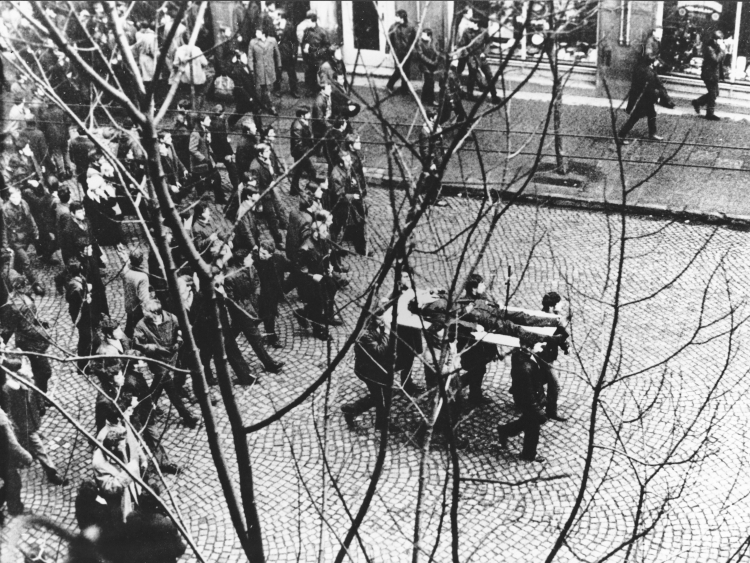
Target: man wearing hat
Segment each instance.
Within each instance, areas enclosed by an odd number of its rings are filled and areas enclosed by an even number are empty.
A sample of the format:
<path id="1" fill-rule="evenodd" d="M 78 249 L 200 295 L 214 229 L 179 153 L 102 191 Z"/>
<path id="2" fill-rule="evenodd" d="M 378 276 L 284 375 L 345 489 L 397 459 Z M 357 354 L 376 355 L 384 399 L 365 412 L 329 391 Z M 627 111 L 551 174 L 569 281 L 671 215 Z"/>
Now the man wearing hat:
<path id="1" fill-rule="evenodd" d="M 309 107 L 305 106 L 299 106 L 295 112 L 296 118 L 291 126 L 290 133 L 290 153 L 295 162 L 290 188 L 290 195 L 300 195 L 299 181 L 303 174 L 312 180 L 316 178 L 316 171 L 307 153 L 314 147 L 310 126 L 311 112 Z"/>
<path id="2" fill-rule="evenodd" d="M 471 18 L 468 23 L 467 27 L 460 39 L 458 45 L 459 57 L 466 59 L 469 69 L 469 75 L 467 85 L 467 98 L 471 100 L 473 96 L 474 87 L 478 77 L 478 72 L 482 72 L 490 90 L 492 103 L 499 103 L 500 99 L 497 94 L 493 78 L 493 74 L 490 68 L 487 60 L 486 51 L 492 41 L 486 29 L 479 29 L 479 20 L 476 18 Z"/>
<path id="3" fill-rule="evenodd" d="M 239 183 L 239 178 L 236 165 L 234 152 L 228 138 L 228 126 L 226 116 L 223 105 L 219 104 L 213 107 L 212 112 L 213 116 L 209 126 L 211 148 L 214 161 L 223 163 L 227 171 L 232 188 L 236 191 Z"/>

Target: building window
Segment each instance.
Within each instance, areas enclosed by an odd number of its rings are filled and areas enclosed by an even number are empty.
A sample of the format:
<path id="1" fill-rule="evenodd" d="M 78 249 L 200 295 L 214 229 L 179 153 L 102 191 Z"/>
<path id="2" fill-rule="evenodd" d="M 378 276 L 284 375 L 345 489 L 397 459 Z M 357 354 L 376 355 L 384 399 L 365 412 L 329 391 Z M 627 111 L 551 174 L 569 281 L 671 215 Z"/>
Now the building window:
<path id="1" fill-rule="evenodd" d="M 493 38 L 491 53 L 499 57 L 513 45 L 515 33 L 523 33 L 520 47 L 514 55 L 522 60 L 539 57 L 547 33 L 553 27 L 557 35 L 558 43 L 558 60 L 565 62 L 595 66 L 597 61 L 596 47 L 597 41 L 598 0 L 555 0 L 524 2 L 516 0 L 484 1 L 459 0 L 455 2 L 454 38 L 459 41 L 468 19 L 473 17 L 481 27 L 486 27 Z M 530 11 L 530 28 L 524 31 L 523 26 Z"/>
<path id="2" fill-rule="evenodd" d="M 379 16 L 374 4 L 369 0 L 354 0 L 352 3 L 352 12 L 354 39 L 354 47 L 357 49 L 380 51 L 381 47 L 381 36 L 379 28 Z"/>
<path id="3" fill-rule="evenodd" d="M 664 1 L 663 34 L 660 55 L 664 65 L 660 72 L 671 74 L 699 77 L 701 73 L 703 44 L 717 30 L 722 31 L 724 38 L 723 42 L 727 54 L 724 60 L 725 79 L 735 81 L 750 81 L 748 62 L 750 58 L 750 38 L 747 33 L 750 28 L 750 2 L 682 1 Z"/>

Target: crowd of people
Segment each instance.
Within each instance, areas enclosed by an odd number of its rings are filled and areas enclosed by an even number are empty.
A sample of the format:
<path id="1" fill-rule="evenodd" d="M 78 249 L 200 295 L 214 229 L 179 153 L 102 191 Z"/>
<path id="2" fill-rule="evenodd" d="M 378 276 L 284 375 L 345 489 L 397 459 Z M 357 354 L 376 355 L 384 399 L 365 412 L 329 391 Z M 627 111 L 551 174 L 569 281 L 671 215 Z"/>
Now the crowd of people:
<path id="1" fill-rule="evenodd" d="M 199 255 L 211 269 L 219 309 L 201 293 L 193 257 L 181 251 L 170 228 L 162 226 L 170 255 L 144 250 L 124 220 L 144 217 L 146 226 L 160 220 L 160 207 L 149 186 L 149 158 L 140 141 L 139 127 L 126 117 L 102 126 L 80 127 L 32 81 L 18 76 L 9 89 L 12 102 L 4 135 L 0 275 L 1 388 L 0 431 L 0 502 L 12 516 L 24 512 L 20 468 L 38 460 L 52 485 L 68 485 L 47 452 L 40 428 L 49 403 L 32 389 L 48 393 L 60 364 L 51 364 L 51 351 L 61 352 L 38 299 L 49 293 L 37 266 L 56 268 L 55 284 L 77 333 L 76 372 L 97 386 L 92 430 L 101 446 L 94 449 L 91 474 L 84 477 L 75 505 L 80 528 L 97 525 L 113 546 L 150 522 L 160 525 L 176 558 L 184 548 L 140 482 L 159 490 L 157 475 L 179 473 L 162 444 L 156 420 L 171 416 L 157 406 L 163 391 L 183 425 L 192 429 L 200 422 L 190 409 L 197 401 L 188 384 L 189 360 L 177 316 L 183 306 L 188 314 L 208 385 L 218 384 L 213 365 L 222 358 L 211 318 L 218 309 L 227 360 L 239 386 L 253 385 L 259 377 L 240 348 L 242 334 L 265 371 L 278 374 L 285 364 L 268 352 L 286 346 L 276 326 L 282 303 L 300 302 L 290 310 L 300 327 L 317 339 L 330 340 L 331 328 L 344 324 L 335 298 L 350 283 L 348 262 L 374 255 L 368 231 L 368 191 L 361 142 L 351 120 L 361 109 L 348 95 L 346 73 L 338 50 L 311 10 L 297 26 L 273 3 L 242 2 L 217 48 L 207 45 L 200 32 L 194 48 L 188 41 L 197 24 L 198 4 L 192 2 L 167 56 L 164 72 L 157 76 L 153 65 L 178 9 L 169 5 L 157 17 L 132 20 L 125 3 L 116 3 L 128 41 L 147 88 L 153 86 L 157 103 L 177 84 L 171 123 L 158 132 L 158 156 L 169 195 L 180 208 L 183 225 Z M 558 317 L 513 313 L 489 299 L 481 275 L 468 280 L 465 296 L 451 304 L 442 292 L 423 308 L 414 291 L 414 271 L 400 261 L 401 289 L 389 299 L 430 320 L 432 330 L 398 326 L 394 369 L 388 368 L 388 337 L 380 312 L 371 315 L 355 347 L 355 373 L 368 387 L 368 396 L 341 408 L 350 427 L 369 407 L 376 407 L 376 428 L 386 427 L 394 372 L 406 393 L 416 396 L 423 392 L 410 375 L 416 358 L 431 351 L 447 333 L 465 374 L 458 384 L 469 389 L 468 402 L 477 407 L 486 401 L 481 385 L 489 363 L 498 358 L 497 346 L 476 341 L 475 330 L 517 336 L 521 344 L 512 359 L 513 395 L 522 414 L 518 421 L 499 428 L 501 442 L 524 430 L 523 459 L 541 461 L 535 450 L 542 422 L 565 419 L 557 414 L 557 381 L 552 365 L 567 336 Z M 418 40 L 401 10 L 390 34 L 395 56 L 408 72 L 407 53 L 414 46 L 426 81 L 422 96 L 428 119 L 419 134 L 420 175 L 411 208 L 445 205 L 440 189 L 444 124 L 452 112 L 465 120 L 458 77 L 463 63 L 469 67 L 469 97 L 480 72 L 492 84 L 484 52 L 490 39 L 471 17 L 446 72 L 427 28 Z M 60 27 L 95 69 L 133 96 L 133 81 L 116 57 L 111 25 L 100 1 Z M 63 53 L 44 38 L 19 44 L 16 54 L 30 65 L 42 60 L 54 93 L 80 117 L 87 113 L 93 90 Z M 294 64 L 300 52 L 305 65 L 304 85 L 313 103 L 297 103 L 288 136 L 293 169 L 279 154 L 277 126 L 267 119 L 277 114 L 270 93 L 279 96 L 286 72 L 290 97 L 301 97 Z M 106 277 L 120 278 L 125 316 L 118 319 L 109 306 Z M 431 390 L 449 384 L 425 362 L 425 382 Z M 179 300 L 170 292 L 162 263 L 176 269 Z M 526 326 L 553 326 L 557 334 L 541 337 Z M 548 313 L 561 298 L 550 292 L 543 303 Z M 232 94 L 233 112 L 218 102 L 223 92 Z M 51 21 L 61 21 L 52 2 L 44 11 Z M 288 179 L 289 196 L 281 194 L 282 179 Z M 434 96 L 435 80 L 440 84 L 440 98 Z M 107 56 L 114 63 L 96 67 Z M 109 263 L 117 255 L 122 266 Z M 392 90 L 398 73 L 387 84 Z"/>

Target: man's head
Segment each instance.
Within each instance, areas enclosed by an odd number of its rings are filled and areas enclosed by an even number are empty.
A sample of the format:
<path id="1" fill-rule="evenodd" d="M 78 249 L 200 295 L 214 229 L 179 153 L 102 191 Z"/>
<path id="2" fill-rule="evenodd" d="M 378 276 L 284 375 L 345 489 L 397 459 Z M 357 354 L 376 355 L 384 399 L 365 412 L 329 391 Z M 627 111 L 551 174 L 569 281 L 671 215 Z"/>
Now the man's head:
<path id="1" fill-rule="evenodd" d="M 311 235 L 314 240 L 323 240 L 327 239 L 329 234 L 329 230 L 327 218 L 327 215 L 320 213 L 316 213 L 316 214 L 311 225 Z"/>
<path id="2" fill-rule="evenodd" d="M 314 23 L 317 23 L 317 14 L 315 10 L 308 10 L 306 14 L 306 19 L 307 19 Z"/>
<path id="3" fill-rule="evenodd" d="M 17 186 L 13 185 L 8 188 L 9 197 L 9 201 L 14 205 L 20 205 L 22 199 L 22 195 L 20 190 Z"/>
<path id="4" fill-rule="evenodd" d="M 71 194 L 69 188 L 68 188 L 64 186 L 59 189 L 57 193 L 59 199 L 61 203 L 66 204 L 70 201 Z"/>
<path id="5" fill-rule="evenodd" d="M 242 121 L 242 128 L 243 132 L 248 133 L 255 135 L 257 132 L 257 128 L 256 124 L 254 120 L 249 118 Z"/>
<path id="6" fill-rule="evenodd" d="M 554 291 L 550 291 L 543 296 L 542 303 L 543 311 L 548 312 L 557 313 L 558 305 L 561 301 L 561 297 L 558 293 Z"/>
<path id="7" fill-rule="evenodd" d="M 70 212 L 77 220 L 81 221 L 85 220 L 86 216 L 85 214 L 85 210 L 81 202 L 77 201 L 70 204 Z"/>
<path id="8" fill-rule="evenodd" d="M 264 239 L 261 243 L 258 251 L 258 255 L 261 260 L 268 260 L 274 255 L 275 251 L 275 243 L 267 239 Z"/>
<path id="9" fill-rule="evenodd" d="M 400 24 L 407 24 L 408 22 L 408 15 L 406 11 L 402 9 L 396 11 L 396 22 Z"/>
<path id="10" fill-rule="evenodd" d="M 264 132 L 263 137 L 266 142 L 271 144 L 275 143 L 276 139 L 277 138 L 275 129 L 273 126 L 269 126 Z"/>
<path id="11" fill-rule="evenodd" d="M 352 156 L 350 152 L 346 150 L 341 150 L 339 153 L 339 160 L 342 166 L 347 170 L 351 169 L 352 163 Z"/>
<path id="12" fill-rule="evenodd" d="M 483 295 L 486 291 L 486 287 L 484 279 L 481 275 L 476 273 L 472 273 L 468 278 L 465 287 L 466 293 L 471 297 L 479 297 Z"/>
<path id="13" fill-rule="evenodd" d="M 143 305 L 144 316 L 148 318 L 157 323 L 161 323 L 162 319 L 162 305 L 158 299 L 152 299 Z"/>
<path id="14" fill-rule="evenodd" d="M 209 221 L 211 216 L 211 211 L 208 202 L 202 200 L 197 203 L 195 208 L 194 217 L 198 220 L 204 222 L 204 223 Z"/>
<path id="15" fill-rule="evenodd" d="M 411 266 L 407 264 L 403 264 L 401 267 L 400 284 L 404 290 L 413 288 L 413 282 L 414 272 Z"/>
<path id="16" fill-rule="evenodd" d="M 296 117 L 306 122 L 311 119 L 311 112 L 309 106 L 301 106 L 296 109 L 295 113 Z"/>
<path id="17" fill-rule="evenodd" d="M 258 156 L 265 160 L 269 160 L 271 157 L 271 150 L 270 146 L 266 143 L 259 143 L 257 146 Z"/>
<path id="18" fill-rule="evenodd" d="M 523 332 L 519 337 L 519 342 L 522 349 L 532 350 L 534 346 L 534 337 L 532 334 Z"/>
<path id="19" fill-rule="evenodd" d="M 221 117 L 224 113 L 224 108 L 222 104 L 216 104 L 212 109 L 212 114 L 216 117 Z"/>
<path id="20" fill-rule="evenodd" d="M 429 28 L 425 28 L 422 30 L 421 37 L 422 41 L 423 41 L 427 43 L 431 42 L 433 37 L 433 33 L 431 29 Z"/>
<path id="21" fill-rule="evenodd" d="M 260 40 L 265 40 L 266 36 L 264 30 L 260 26 L 256 29 L 255 34 L 256 38 Z"/>
<path id="22" fill-rule="evenodd" d="M 663 28 L 659 27 L 652 29 L 652 35 L 657 41 L 661 41 L 663 36 Z"/>
<path id="23" fill-rule="evenodd" d="M 143 257 L 144 259 L 143 253 L 140 248 L 135 248 L 129 252 L 129 260 L 131 268 L 140 268 L 143 262 Z"/>
<path id="24" fill-rule="evenodd" d="M 121 425 L 110 429 L 103 441 L 103 444 L 106 449 L 112 452 L 116 452 L 121 450 L 126 435 L 125 430 Z"/>
<path id="25" fill-rule="evenodd" d="M 724 35 L 722 31 L 717 29 L 713 32 L 711 38 L 715 41 L 719 41 L 724 39 Z"/>
<path id="26" fill-rule="evenodd" d="M 330 82 L 326 82 L 324 86 L 322 91 L 326 96 L 330 96 L 332 91 L 331 88 L 332 88 Z"/>

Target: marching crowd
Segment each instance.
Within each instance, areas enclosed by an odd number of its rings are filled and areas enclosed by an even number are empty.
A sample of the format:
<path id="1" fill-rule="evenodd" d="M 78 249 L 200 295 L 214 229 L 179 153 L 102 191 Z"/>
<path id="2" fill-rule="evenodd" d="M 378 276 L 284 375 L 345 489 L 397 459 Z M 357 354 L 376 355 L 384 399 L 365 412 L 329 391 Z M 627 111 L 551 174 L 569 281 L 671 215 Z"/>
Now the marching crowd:
<path id="1" fill-rule="evenodd" d="M 138 128 L 128 117 L 85 131 L 36 85 L 18 76 L 9 88 L 12 101 L 4 137 L 0 261 L 0 331 L 2 351 L 0 430 L 0 503 L 13 515 L 22 513 L 20 468 L 38 460 L 52 485 L 65 486 L 68 482 L 49 456 L 40 427 L 49 403 L 30 388 L 46 392 L 55 372 L 50 356 L 65 354 L 36 299 L 49 292 L 35 268 L 37 261 L 58 269 L 55 284 L 77 333 L 76 368 L 97 386 L 93 433 L 105 449 L 94 449 L 91 474 L 80 487 L 75 510 L 82 529 L 95 523 L 112 537 L 132 539 L 146 518 L 171 539 L 177 538 L 132 474 L 157 487 L 153 472 L 176 473 L 181 469 L 169 459 L 155 425 L 160 395 L 165 392 L 184 426 L 194 429 L 199 422 L 189 407 L 197 401 L 187 384 L 186 348 L 161 263 L 173 264 L 209 386 L 217 383 L 211 364 L 220 352 L 210 322 L 213 304 L 204 301 L 190 262 L 164 226 L 170 257 L 130 245 L 124 218 L 157 220 L 160 206 L 148 188 L 148 157 L 140 142 Z M 312 11 L 296 27 L 274 3 L 238 3 L 234 29 L 227 28 L 217 49 L 204 44 L 200 31 L 195 47 L 189 47 L 199 3 L 191 3 L 161 76 L 154 75 L 154 61 L 178 9 L 168 5 L 158 19 L 129 20 L 126 3 L 117 3 L 131 50 L 159 103 L 174 84 L 177 92 L 172 124 L 159 132 L 159 154 L 166 184 L 198 252 L 213 270 L 227 359 L 239 385 L 252 385 L 257 379 L 237 341 L 243 335 L 266 372 L 279 373 L 285 365 L 268 351 L 284 347 L 275 326 L 280 306 L 295 289 L 301 305 L 292 310 L 300 327 L 323 341 L 343 321 L 336 305 L 337 293 L 349 284 L 347 261 L 374 255 L 368 236 L 368 187 L 360 141 L 351 121 L 361 108 L 347 95 L 345 70 L 339 53 Z M 470 277 L 462 297 L 452 302 L 440 291 L 426 304 L 419 301 L 413 273 L 405 260 L 397 265 L 402 287 L 368 321 L 355 346 L 355 372 L 368 388 L 368 395 L 341 408 L 347 423 L 356 428 L 356 417 L 374 406 L 377 429 L 386 426 L 394 372 L 406 393 L 416 397 L 423 392 L 411 375 L 415 359 L 427 354 L 445 338 L 453 343 L 471 405 L 483 405 L 482 383 L 488 364 L 498 358 L 498 346 L 476 340 L 475 330 L 518 337 L 521 346 L 512 353 L 512 392 L 522 417 L 499 429 L 501 443 L 524 431 L 523 460 L 542 461 L 535 453 L 540 427 L 547 419 L 564 420 L 557 412 L 558 383 L 552 366 L 561 347 L 567 354 L 566 332 L 554 310 L 561 296 L 548 292 L 541 315 L 513 311 L 489 299 L 482 276 Z M 469 17 L 455 59 L 440 77 L 440 108 L 435 109 L 434 78 L 440 58 L 426 29 L 418 40 L 402 11 L 390 33 L 396 59 L 404 59 L 414 43 L 426 79 L 423 94 L 428 120 L 418 135 L 422 171 L 411 201 L 413 207 L 441 205 L 439 171 L 443 157 L 443 124 L 453 114 L 465 120 L 458 76 L 468 64 L 470 97 L 479 72 L 492 84 L 484 54 L 489 38 Z M 54 93 L 81 118 L 88 119 L 91 90 L 64 54 L 45 40 L 19 44 L 14 54 L 28 64 L 42 61 Z M 125 90 L 133 85 L 117 57 L 103 4 L 95 1 L 64 29 L 95 69 L 93 50 L 110 53 L 111 64 L 98 70 Z M 263 121 L 277 114 L 269 93 L 280 94 L 285 71 L 291 97 L 301 97 L 294 65 L 299 50 L 305 65 L 304 84 L 313 104 L 298 104 L 288 132 L 293 169 L 279 155 L 277 126 Z M 430 329 L 398 326 L 393 370 L 388 368 L 388 334 L 381 313 L 403 304 L 413 314 L 430 321 Z M 106 288 L 115 271 L 121 282 L 125 316 L 119 319 L 110 310 Z M 425 361 L 425 382 L 431 390 L 448 384 Z M 204 100 L 218 100 L 230 95 L 235 111 Z M 543 336 L 526 327 L 554 327 L 554 335 Z M 289 197 L 280 197 L 281 179 L 289 178 Z M 61 17 L 48 2 L 45 13 L 52 22 Z M 180 556 L 181 543 L 170 539 L 175 551 L 164 558 Z M 123 266 L 109 264 L 115 251 Z M 447 408 L 443 428 L 450 424 L 451 410 Z"/>

